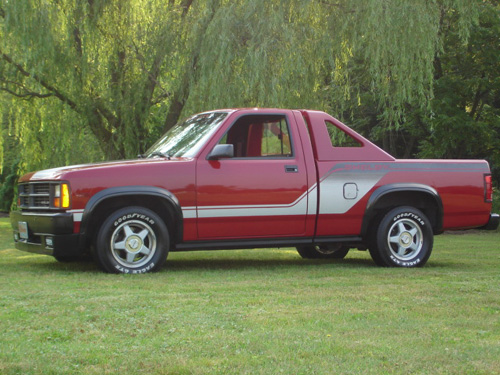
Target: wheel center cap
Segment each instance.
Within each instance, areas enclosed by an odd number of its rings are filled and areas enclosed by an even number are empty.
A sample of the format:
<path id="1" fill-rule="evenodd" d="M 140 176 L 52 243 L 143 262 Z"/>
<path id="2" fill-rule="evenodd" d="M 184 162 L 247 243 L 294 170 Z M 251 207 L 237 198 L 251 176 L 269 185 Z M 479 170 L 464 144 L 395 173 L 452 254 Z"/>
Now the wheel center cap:
<path id="1" fill-rule="evenodd" d="M 142 241 L 140 237 L 134 235 L 129 237 L 128 237 L 126 241 L 126 248 L 128 252 L 135 253 L 139 252 L 142 246 Z"/>
<path id="2" fill-rule="evenodd" d="M 411 244 L 412 240 L 412 235 L 406 232 L 400 236 L 400 241 L 403 246 L 407 246 Z"/>

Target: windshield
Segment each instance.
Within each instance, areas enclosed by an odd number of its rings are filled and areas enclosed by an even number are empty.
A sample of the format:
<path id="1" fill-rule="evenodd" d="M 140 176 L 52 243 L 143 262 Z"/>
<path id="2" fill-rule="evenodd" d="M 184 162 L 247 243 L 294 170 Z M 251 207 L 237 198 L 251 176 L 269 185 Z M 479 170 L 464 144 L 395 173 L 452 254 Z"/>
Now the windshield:
<path id="1" fill-rule="evenodd" d="M 165 157 L 194 157 L 210 137 L 217 129 L 228 113 L 224 112 L 212 112 L 193 116 L 184 121 L 177 124 L 169 130 L 146 152 L 145 157 L 152 157 L 156 156 Z"/>

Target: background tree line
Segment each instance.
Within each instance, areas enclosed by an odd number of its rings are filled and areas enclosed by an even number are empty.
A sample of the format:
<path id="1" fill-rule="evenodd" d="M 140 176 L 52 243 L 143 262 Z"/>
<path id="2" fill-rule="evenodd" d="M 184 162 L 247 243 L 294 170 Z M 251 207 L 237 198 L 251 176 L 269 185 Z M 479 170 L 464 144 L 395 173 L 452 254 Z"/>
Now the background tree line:
<path id="1" fill-rule="evenodd" d="M 0 210 L 9 210 L 17 176 L 27 171 L 69 164 L 132 157 L 142 152 L 162 133 L 186 115 L 215 108 L 256 106 L 318 109 L 327 111 L 399 158 L 485 158 L 489 160 L 498 186 L 500 161 L 500 5 L 496 0 L 94 0 L 0 0 L 0 198 Z"/>

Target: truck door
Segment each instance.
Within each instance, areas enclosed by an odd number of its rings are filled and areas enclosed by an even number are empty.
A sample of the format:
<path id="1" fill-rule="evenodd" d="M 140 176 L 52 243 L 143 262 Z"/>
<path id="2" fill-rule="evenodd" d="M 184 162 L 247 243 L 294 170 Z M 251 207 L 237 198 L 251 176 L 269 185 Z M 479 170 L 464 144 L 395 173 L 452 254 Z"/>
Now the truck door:
<path id="1" fill-rule="evenodd" d="M 217 144 L 232 145 L 234 150 L 232 157 L 207 160 L 212 147 L 197 160 L 197 201 L 198 235 L 200 239 L 256 238 L 300 236 L 304 234 L 307 209 L 307 171 L 298 141 L 291 130 L 291 126 L 296 126 L 293 116 L 289 113 L 272 113 L 266 114 L 239 114 L 233 121 Z"/>

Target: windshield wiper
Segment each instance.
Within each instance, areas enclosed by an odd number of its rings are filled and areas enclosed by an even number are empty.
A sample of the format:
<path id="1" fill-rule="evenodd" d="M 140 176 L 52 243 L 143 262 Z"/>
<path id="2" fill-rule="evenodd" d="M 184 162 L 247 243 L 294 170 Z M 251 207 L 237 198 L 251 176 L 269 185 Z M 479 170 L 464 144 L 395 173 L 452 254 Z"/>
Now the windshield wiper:
<path id="1" fill-rule="evenodd" d="M 159 151 L 156 151 L 152 153 L 147 157 L 154 157 L 156 156 L 166 158 L 169 160 L 171 159 L 170 155 L 167 154 Z"/>

